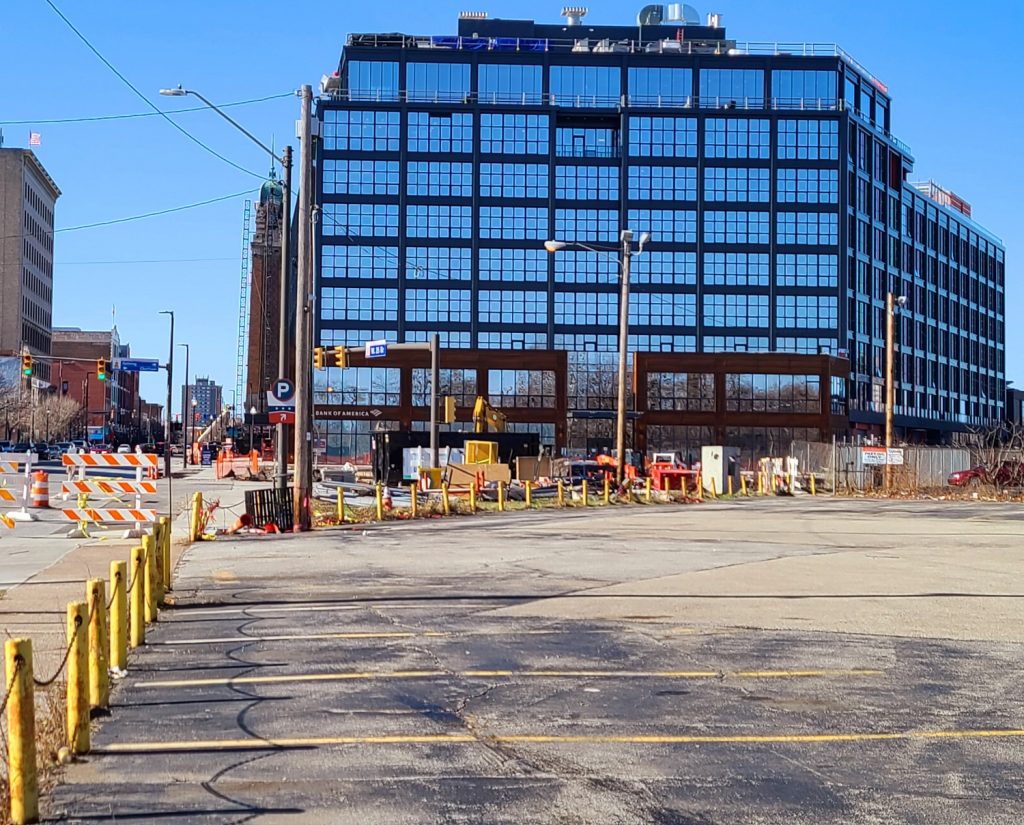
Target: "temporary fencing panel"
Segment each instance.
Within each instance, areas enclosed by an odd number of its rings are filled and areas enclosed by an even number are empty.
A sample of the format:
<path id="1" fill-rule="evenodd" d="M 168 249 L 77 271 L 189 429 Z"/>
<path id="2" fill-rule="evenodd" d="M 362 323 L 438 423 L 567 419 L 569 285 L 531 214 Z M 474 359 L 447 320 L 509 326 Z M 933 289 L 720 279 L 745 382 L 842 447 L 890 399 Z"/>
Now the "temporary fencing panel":
<path id="1" fill-rule="evenodd" d="M 293 496 L 292 487 L 282 490 L 274 488 L 245 491 L 245 500 L 246 512 L 252 519 L 252 527 L 264 527 L 269 524 L 273 524 L 282 532 L 290 532 L 293 528 L 294 523 L 293 512 Z"/>

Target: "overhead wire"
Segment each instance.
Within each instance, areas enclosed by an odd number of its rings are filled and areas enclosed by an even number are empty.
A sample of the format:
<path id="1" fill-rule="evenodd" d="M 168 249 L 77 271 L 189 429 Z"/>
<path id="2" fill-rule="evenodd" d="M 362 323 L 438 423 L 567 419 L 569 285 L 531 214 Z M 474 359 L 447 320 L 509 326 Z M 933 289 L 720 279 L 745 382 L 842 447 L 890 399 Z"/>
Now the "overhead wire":
<path id="1" fill-rule="evenodd" d="M 54 266 L 98 266 L 152 264 L 224 262 L 229 261 L 236 261 L 237 257 L 213 257 L 209 258 L 173 258 L 151 259 L 136 259 L 80 261 L 56 261 Z"/>
<path id="2" fill-rule="evenodd" d="M 112 64 L 66 16 L 55 4 L 52 0 L 44 1 L 101 62 L 150 108 L 190 140 L 212 155 L 236 169 L 261 180 L 266 176 L 252 171 L 232 161 L 203 142 L 177 123 L 162 110 L 154 104 Z"/>

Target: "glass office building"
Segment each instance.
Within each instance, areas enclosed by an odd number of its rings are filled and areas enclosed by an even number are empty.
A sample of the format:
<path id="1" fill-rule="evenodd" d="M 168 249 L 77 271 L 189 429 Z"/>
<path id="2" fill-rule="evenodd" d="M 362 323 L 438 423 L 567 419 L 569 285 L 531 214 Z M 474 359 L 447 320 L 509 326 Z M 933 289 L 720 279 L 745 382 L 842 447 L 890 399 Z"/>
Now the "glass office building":
<path id="1" fill-rule="evenodd" d="M 1004 417 L 1004 247 L 971 218 L 968 204 L 935 184 L 912 184 L 913 153 L 891 133 L 893 105 L 885 85 L 838 47 L 737 43 L 718 25 L 592 26 L 489 19 L 467 13 L 453 36 L 350 35 L 337 73 L 324 79 L 318 106 L 317 331 L 320 344 L 360 346 L 369 339 L 416 342 L 438 332 L 443 348 L 522 351 L 522 371 L 530 373 L 530 350 L 556 350 L 568 353 L 568 409 L 581 412 L 614 408 L 619 278 L 617 255 L 574 248 L 548 255 L 545 239 L 616 248 L 622 228 L 652 233 L 643 254 L 633 259 L 629 347 L 631 353 L 824 354 L 849 359 L 849 381 L 839 389 L 852 434 L 880 432 L 884 399 L 885 293 L 907 296 L 897 319 L 896 424 L 914 440 L 942 441 L 947 433 Z M 372 423 L 341 408 L 396 405 L 402 379 L 397 368 L 366 366 L 316 374 L 314 399 L 330 453 L 359 454 Z M 569 424 L 568 446 L 581 446 L 611 434 L 612 421 L 579 415 Z M 528 394 L 546 378 L 511 377 L 498 395 Z M 474 376 L 446 374 L 471 398 Z"/>

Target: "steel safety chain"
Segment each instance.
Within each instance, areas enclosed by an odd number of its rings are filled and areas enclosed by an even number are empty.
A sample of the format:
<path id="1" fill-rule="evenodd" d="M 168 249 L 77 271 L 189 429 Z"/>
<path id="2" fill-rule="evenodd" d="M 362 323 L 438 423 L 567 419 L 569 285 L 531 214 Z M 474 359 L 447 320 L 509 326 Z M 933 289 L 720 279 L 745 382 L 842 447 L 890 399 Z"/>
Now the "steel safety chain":
<path id="1" fill-rule="evenodd" d="M 6 689 L 2 702 L 0 702 L 0 716 L 2 716 L 6 708 L 11 695 L 19 672 L 24 662 L 22 655 L 17 655 L 14 660 L 15 666 L 10 678 L 10 681 Z"/>
<path id="2" fill-rule="evenodd" d="M 76 616 L 75 621 L 75 630 L 66 648 L 62 661 L 56 672 L 48 679 L 43 680 L 33 677 L 34 684 L 38 687 L 46 688 L 53 684 L 63 671 L 68 661 L 70 654 L 81 628 L 83 623 L 80 616 Z M 95 610 L 95 604 L 93 609 Z"/>
<path id="3" fill-rule="evenodd" d="M 111 589 L 111 599 L 107 602 L 106 609 L 109 611 L 113 605 L 117 595 L 118 590 L 120 587 L 122 578 L 119 571 L 115 576 L 115 580 Z"/>

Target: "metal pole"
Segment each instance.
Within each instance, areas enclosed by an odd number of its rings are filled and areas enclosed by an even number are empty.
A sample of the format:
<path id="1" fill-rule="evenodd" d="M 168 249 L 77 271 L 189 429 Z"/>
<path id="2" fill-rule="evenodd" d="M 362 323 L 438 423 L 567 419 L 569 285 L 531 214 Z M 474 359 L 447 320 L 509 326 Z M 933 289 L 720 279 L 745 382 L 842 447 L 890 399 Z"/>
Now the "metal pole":
<path id="1" fill-rule="evenodd" d="M 294 522 L 301 529 L 308 528 L 308 510 L 306 505 L 311 483 L 311 370 L 310 298 L 313 288 L 310 209 L 312 201 L 312 170 L 313 156 L 311 120 L 312 91 L 310 85 L 302 85 L 301 92 L 300 147 L 298 218 L 295 354 L 295 396 L 296 418 L 294 439 L 295 467 L 293 489 Z"/>
<path id="2" fill-rule="evenodd" d="M 628 310 L 631 252 L 631 240 L 624 237 L 622 241 L 621 282 L 619 316 L 619 351 L 616 438 L 617 461 L 616 466 L 616 484 L 621 486 L 624 476 L 625 454 L 626 396 L 626 381 L 628 346 Z"/>
<path id="3" fill-rule="evenodd" d="M 438 333 L 432 333 L 430 340 L 431 379 L 430 416 L 430 436 L 431 468 L 439 468 L 439 430 L 438 399 L 440 379 L 439 360 L 439 337 Z"/>
<path id="4" fill-rule="evenodd" d="M 891 491 L 892 483 L 892 470 L 888 458 L 888 452 L 892 445 L 893 410 L 895 397 L 893 361 L 894 363 L 894 296 L 891 291 L 886 293 L 886 364 L 885 441 L 886 453 L 885 476 L 885 488 L 887 492 Z"/>
<path id="5" fill-rule="evenodd" d="M 284 176 L 283 191 L 281 241 L 281 263 L 279 293 L 279 324 L 278 377 L 286 377 L 288 346 L 287 322 L 288 286 L 290 270 L 290 239 L 292 184 L 292 146 L 285 146 L 283 152 L 283 172 Z M 288 472 L 285 424 L 277 424 L 275 432 L 275 450 L 276 480 L 278 489 L 282 490 L 286 489 Z M 270 388 L 262 387 L 257 389 L 261 396 L 259 408 L 263 408 L 262 393 Z"/>
<path id="6" fill-rule="evenodd" d="M 186 469 L 189 464 L 189 450 L 186 441 L 188 434 L 186 416 L 188 415 L 189 403 L 191 396 L 189 381 L 189 370 L 190 348 L 189 343 L 181 344 L 186 350 L 185 375 L 183 406 L 182 409 L 182 430 L 184 459 L 183 465 Z"/>
<path id="7" fill-rule="evenodd" d="M 173 517 L 171 501 L 171 462 L 173 379 L 174 326 L 174 311 L 165 311 L 160 314 L 168 314 L 170 318 L 170 332 L 169 355 L 167 366 L 167 391 L 166 414 L 164 470 L 168 486 L 168 514 Z"/>

